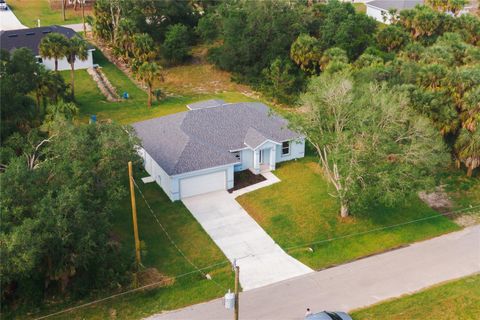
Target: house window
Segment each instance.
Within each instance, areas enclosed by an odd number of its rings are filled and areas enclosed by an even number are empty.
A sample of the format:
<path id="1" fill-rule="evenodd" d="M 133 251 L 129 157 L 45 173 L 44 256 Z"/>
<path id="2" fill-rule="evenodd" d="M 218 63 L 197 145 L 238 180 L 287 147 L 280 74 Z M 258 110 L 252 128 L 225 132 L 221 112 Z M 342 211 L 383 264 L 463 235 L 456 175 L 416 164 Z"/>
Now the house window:
<path id="1" fill-rule="evenodd" d="M 239 163 L 240 161 L 241 163 L 241 155 L 240 151 L 236 151 L 238 152 L 233 152 L 233 154 Z"/>
<path id="2" fill-rule="evenodd" d="M 282 156 L 289 155 L 290 153 L 290 141 L 286 141 L 282 143 Z"/>
<path id="3" fill-rule="evenodd" d="M 43 64 L 43 59 L 41 57 L 37 57 L 37 62 L 41 64 L 42 62 Z"/>

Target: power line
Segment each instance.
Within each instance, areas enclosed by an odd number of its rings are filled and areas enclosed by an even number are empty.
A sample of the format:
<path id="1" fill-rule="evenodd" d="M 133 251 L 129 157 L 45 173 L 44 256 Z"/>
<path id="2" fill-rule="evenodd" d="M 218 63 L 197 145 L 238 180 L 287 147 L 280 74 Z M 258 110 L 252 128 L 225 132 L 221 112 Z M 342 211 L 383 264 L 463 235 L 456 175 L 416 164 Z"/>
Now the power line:
<path id="1" fill-rule="evenodd" d="M 201 268 L 195 265 L 184 253 L 178 246 L 170 235 L 166 229 L 161 223 L 148 202 L 145 197 L 143 193 L 139 187 L 134 179 L 132 179 L 135 185 L 154 218 L 171 243 L 187 262 L 193 266 L 195 270 L 178 275 L 173 277 L 173 279 L 178 279 L 183 277 L 189 275 L 196 273 L 201 273 L 206 279 L 207 277 L 204 271 L 211 268 L 222 265 L 229 264 L 230 262 L 229 260 L 225 260 L 221 262 L 217 263 Z M 43 319 L 58 315 L 69 312 L 89 306 L 112 299 L 118 297 L 153 287 L 154 287 L 162 283 L 162 281 L 152 283 L 141 287 L 129 290 L 116 294 L 103 298 L 99 299 L 77 306 L 69 308 L 50 314 L 40 317 L 34 319 L 38 320 Z M 216 284 L 221 290 L 226 290 L 226 288 L 212 278 L 208 279 Z"/>
<path id="2" fill-rule="evenodd" d="M 129 290 L 103 298 L 99 299 L 80 305 L 69 308 L 53 313 L 43 316 L 34 319 L 39 320 L 48 318 L 54 316 L 69 312 L 89 306 L 102 302 L 115 298 L 146 289 L 156 286 L 163 283 L 163 281 L 160 281 L 153 283 Z M 200 270 L 204 270 L 229 263 L 231 263 L 227 260 L 221 262 L 207 266 L 202 268 L 178 275 L 173 277 L 173 279 L 177 279 L 199 272 Z"/>
<path id="3" fill-rule="evenodd" d="M 431 219 L 454 214 L 480 208 L 480 205 L 470 206 L 470 207 L 432 216 L 430 216 L 406 222 L 356 233 L 338 237 L 326 239 L 300 245 L 285 248 L 286 251 L 298 248 L 312 245 L 326 242 L 330 242 L 343 239 L 380 231 Z M 172 277 L 176 279 L 199 272 L 205 277 L 207 276 L 203 271 L 213 267 L 229 263 L 231 262 L 227 260 L 201 268 L 198 268 L 183 252 L 176 244 L 162 224 L 160 222 L 134 179 L 135 185 L 139 191 L 147 206 L 157 222 L 172 244 L 181 254 L 195 269 L 195 270 Z M 150 288 L 162 283 L 161 281 L 137 288 L 129 290 L 77 306 L 69 308 L 34 319 L 39 320 L 47 318 L 79 309 L 118 297 Z M 212 279 L 221 289 L 226 289 L 217 282 Z"/>
<path id="4" fill-rule="evenodd" d="M 136 179 L 132 179 L 135 185 L 147 206 L 155 220 L 167 237 L 171 243 L 176 249 L 190 265 L 191 265 L 206 278 L 207 276 L 205 273 L 192 262 L 178 246 L 162 224 L 161 223 L 148 202 L 145 197 L 143 193 L 137 184 L 135 180 Z M 227 290 L 228 289 L 224 287 L 219 283 L 212 278 L 210 278 L 216 285 L 223 289 Z"/>
<path id="5" fill-rule="evenodd" d="M 367 234 L 393 228 L 410 224 L 418 222 L 436 218 L 451 215 L 457 213 L 466 211 L 478 208 L 480 208 L 480 204 L 475 206 L 472 206 L 468 208 L 465 208 L 445 213 L 439 214 L 418 219 L 405 222 L 383 227 L 381 227 L 357 233 L 350 234 L 338 237 L 330 238 L 294 246 L 288 247 L 284 249 L 287 251 L 299 248 L 318 244 L 328 242 L 344 239 Z"/>

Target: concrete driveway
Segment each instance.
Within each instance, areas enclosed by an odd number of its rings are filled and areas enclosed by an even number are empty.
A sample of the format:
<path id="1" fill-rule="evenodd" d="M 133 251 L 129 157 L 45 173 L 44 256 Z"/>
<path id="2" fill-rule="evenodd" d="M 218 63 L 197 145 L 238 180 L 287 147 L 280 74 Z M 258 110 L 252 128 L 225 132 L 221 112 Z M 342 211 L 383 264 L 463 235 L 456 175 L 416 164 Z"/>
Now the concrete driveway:
<path id="1" fill-rule="evenodd" d="M 6 10 L 0 10 L 0 31 L 19 29 L 26 29 L 27 27 L 22 24 L 21 23 L 17 18 L 13 12 L 10 9 Z"/>
<path id="2" fill-rule="evenodd" d="M 324 310 L 342 310 L 346 311 L 367 306 L 383 300 L 414 292 L 441 282 L 458 278 L 480 272 L 480 225 L 412 245 L 407 247 L 310 274 L 240 294 L 240 319 L 302 319 L 306 308 L 310 307 L 315 313 Z M 148 319 L 169 319 L 232 319 L 232 311 L 224 309 L 221 298 L 213 301 L 192 306 L 179 310 L 153 316 Z"/>
<path id="3" fill-rule="evenodd" d="M 70 28 L 74 30 L 76 32 L 83 32 L 83 23 L 76 23 L 78 24 L 73 24 L 61 25 L 64 27 Z M 91 26 L 90 26 L 87 22 L 86 27 L 87 32 L 92 30 Z"/>
<path id="4" fill-rule="evenodd" d="M 313 272 L 313 270 L 301 263 L 284 252 L 272 239 L 238 203 L 235 198 L 239 193 L 230 194 L 225 190 L 184 199 L 183 202 L 197 220 L 231 262 L 235 261 L 240 267 L 240 282 L 244 291 L 264 286 L 284 280 Z M 261 183 L 257 188 L 279 181 L 273 181 L 274 175 L 270 173 L 270 179 Z"/>

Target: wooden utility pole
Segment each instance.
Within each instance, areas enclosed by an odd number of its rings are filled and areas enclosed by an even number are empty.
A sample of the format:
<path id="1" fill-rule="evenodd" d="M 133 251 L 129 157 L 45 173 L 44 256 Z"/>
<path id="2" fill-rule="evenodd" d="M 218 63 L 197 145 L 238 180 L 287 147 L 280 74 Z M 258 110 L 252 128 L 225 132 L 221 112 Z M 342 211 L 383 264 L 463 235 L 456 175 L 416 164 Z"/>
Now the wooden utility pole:
<path id="1" fill-rule="evenodd" d="M 239 319 L 239 271 L 239 266 L 235 266 L 235 292 L 234 290 L 235 295 L 234 314 L 234 319 L 237 320 Z"/>
<path id="2" fill-rule="evenodd" d="M 128 168 L 130 184 L 131 200 L 132 211 L 133 223 L 134 233 L 135 243 L 136 257 L 137 267 L 141 265 L 140 247 L 139 234 L 138 236 L 137 214 L 135 196 L 134 183 L 132 169 L 132 163 L 130 160 L 128 163 Z"/>

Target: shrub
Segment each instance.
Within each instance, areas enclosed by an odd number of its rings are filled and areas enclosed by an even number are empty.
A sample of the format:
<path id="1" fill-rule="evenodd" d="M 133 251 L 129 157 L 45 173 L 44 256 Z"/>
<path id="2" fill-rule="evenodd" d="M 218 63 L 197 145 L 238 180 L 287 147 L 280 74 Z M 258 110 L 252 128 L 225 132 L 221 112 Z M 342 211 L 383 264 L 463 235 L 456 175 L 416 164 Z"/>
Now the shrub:
<path id="1" fill-rule="evenodd" d="M 166 36 L 165 40 L 162 47 L 163 56 L 169 63 L 174 64 L 180 63 L 184 61 L 189 57 L 190 35 L 188 28 L 182 24 L 176 24 L 169 27 Z"/>

